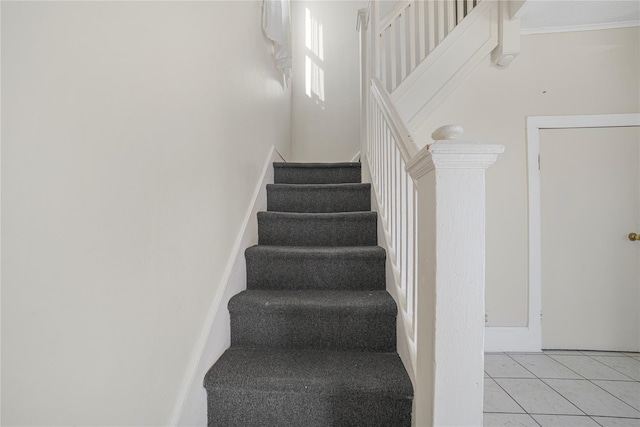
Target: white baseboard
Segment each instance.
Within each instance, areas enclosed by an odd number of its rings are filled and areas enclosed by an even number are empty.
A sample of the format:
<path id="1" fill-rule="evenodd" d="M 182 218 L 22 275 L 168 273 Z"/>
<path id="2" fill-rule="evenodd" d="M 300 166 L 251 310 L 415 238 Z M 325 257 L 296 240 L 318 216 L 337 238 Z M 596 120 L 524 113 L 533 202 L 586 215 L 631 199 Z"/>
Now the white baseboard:
<path id="1" fill-rule="evenodd" d="M 244 256 L 244 252 L 247 247 L 257 244 L 258 239 L 257 218 L 257 212 L 266 210 L 267 203 L 266 184 L 274 182 L 273 162 L 279 162 L 284 160 L 273 146 L 265 161 L 261 177 L 256 187 L 249 207 L 245 215 L 244 221 L 226 266 L 218 291 L 213 299 L 180 391 L 177 402 L 169 426 L 203 426 L 207 424 L 207 409 L 206 392 L 202 385 L 205 373 L 230 345 L 230 323 L 229 314 L 226 308 L 229 300 L 232 296 L 246 289 L 246 262 Z"/>
<path id="2" fill-rule="evenodd" d="M 485 327 L 485 352 L 541 352 L 540 334 L 529 327 Z"/>

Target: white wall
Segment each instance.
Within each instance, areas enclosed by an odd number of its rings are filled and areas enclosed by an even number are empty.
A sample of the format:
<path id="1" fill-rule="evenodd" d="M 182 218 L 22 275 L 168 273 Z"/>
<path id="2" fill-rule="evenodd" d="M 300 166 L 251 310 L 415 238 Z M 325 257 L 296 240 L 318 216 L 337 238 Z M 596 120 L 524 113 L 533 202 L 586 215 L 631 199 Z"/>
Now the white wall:
<path id="1" fill-rule="evenodd" d="M 271 47 L 261 33 L 261 2 L 2 2 L 2 425 L 165 425 L 169 420 L 207 313 L 217 289 L 270 148 L 274 144 L 285 157 L 290 157 L 290 91 L 284 89 L 271 60 Z"/>
<path id="2" fill-rule="evenodd" d="M 357 10 L 367 6 L 366 0 L 352 1 L 316 1 L 298 0 L 292 2 L 293 52 L 292 104 L 292 135 L 294 160 L 303 161 L 349 161 L 359 150 L 359 35 L 356 31 Z M 308 48 L 306 33 L 308 27 L 314 36 Z M 308 10 L 312 24 L 308 25 L 306 15 Z"/>
<path id="3" fill-rule="evenodd" d="M 506 69 L 496 69 L 487 58 L 457 90 L 415 133 L 415 140 L 422 145 L 429 143 L 431 131 L 442 125 L 452 123 L 462 124 L 465 128 L 465 139 L 506 145 L 506 151 L 487 172 L 487 227 L 486 306 L 490 326 L 525 326 L 527 322 L 528 253 L 527 228 L 527 199 L 525 121 L 527 116 L 540 115 L 597 114 L 640 112 L 640 69 L 639 50 L 640 31 L 636 28 L 522 36 L 522 54 Z"/>

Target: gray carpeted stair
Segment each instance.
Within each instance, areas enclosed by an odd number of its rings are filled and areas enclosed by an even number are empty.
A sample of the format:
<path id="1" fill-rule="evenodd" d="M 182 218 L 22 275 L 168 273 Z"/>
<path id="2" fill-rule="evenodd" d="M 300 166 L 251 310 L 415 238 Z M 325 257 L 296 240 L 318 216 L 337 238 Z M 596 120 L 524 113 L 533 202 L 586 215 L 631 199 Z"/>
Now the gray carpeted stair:
<path id="1" fill-rule="evenodd" d="M 370 211 L 370 185 L 360 184 L 360 163 L 318 164 L 274 163 L 275 185 L 268 185 L 268 212 L 258 212 L 258 245 L 248 248 L 245 253 L 247 264 L 247 290 L 233 297 L 228 304 L 231 321 L 231 346 L 205 375 L 204 384 L 207 391 L 208 426 L 411 426 L 413 390 L 411 382 L 396 352 L 396 304 L 385 289 L 385 251 L 377 245 L 377 214 Z"/>
<path id="2" fill-rule="evenodd" d="M 361 167 L 360 163 L 352 162 L 350 163 L 274 163 L 274 182 L 277 184 L 329 184 L 352 183 L 361 183 Z"/>
<path id="3" fill-rule="evenodd" d="M 251 347 L 340 349 L 395 352 L 396 346 L 396 324 L 397 306 L 387 291 L 261 291 L 249 290 L 234 296 L 229 303 L 229 309 L 231 320 L 231 328 L 234 332 L 231 342 L 232 346 L 247 346 Z"/>
<path id="4" fill-rule="evenodd" d="M 268 205 L 267 211 L 320 213 L 343 212 L 371 211 L 371 184 L 267 184 Z"/>
<path id="5" fill-rule="evenodd" d="M 384 427 L 411 425 L 412 388 L 399 358 L 393 353 L 249 348 L 231 347 L 218 361 L 207 374 L 204 384 L 208 391 L 208 413 L 214 415 L 209 425 L 224 426 L 288 426 L 295 427 L 357 426 Z"/>
<path id="6" fill-rule="evenodd" d="M 377 212 L 308 213 L 276 212 L 257 212 L 258 222 L 259 245 L 296 246 L 370 246 L 377 245 Z"/>
<path id="7" fill-rule="evenodd" d="M 346 247 L 302 247 L 257 245 L 249 248 L 245 252 L 247 267 L 247 289 L 284 289 L 288 290 L 305 289 L 328 290 L 385 290 L 385 264 L 386 254 L 383 248 L 376 246 Z"/>

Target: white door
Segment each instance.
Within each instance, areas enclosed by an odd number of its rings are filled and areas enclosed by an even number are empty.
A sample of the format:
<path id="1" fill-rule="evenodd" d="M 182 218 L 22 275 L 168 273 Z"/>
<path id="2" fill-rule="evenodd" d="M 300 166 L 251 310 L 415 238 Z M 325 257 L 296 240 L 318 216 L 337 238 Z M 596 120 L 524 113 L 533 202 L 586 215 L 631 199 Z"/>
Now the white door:
<path id="1" fill-rule="evenodd" d="M 615 127 L 611 128 L 544 129 L 540 131 L 540 187 L 542 271 L 542 347 L 546 349 L 571 349 L 640 351 L 640 241 L 629 241 L 629 233 L 640 233 L 640 127 Z"/>

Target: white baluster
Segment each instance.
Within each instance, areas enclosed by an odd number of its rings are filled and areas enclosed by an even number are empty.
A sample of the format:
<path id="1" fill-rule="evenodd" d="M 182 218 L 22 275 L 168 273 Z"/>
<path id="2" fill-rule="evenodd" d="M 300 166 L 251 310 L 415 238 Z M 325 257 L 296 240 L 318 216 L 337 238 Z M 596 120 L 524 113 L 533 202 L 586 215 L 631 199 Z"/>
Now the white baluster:
<path id="1" fill-rule="evenodd" d="M 435 0 L 436 14 L 436 38 L 435 42 L 436 46 L 439 45 L 446 35 L 445 30 L 445 0 Z"/>
<path id="2" fill-rule="evenodd" d="M 389 52 L 389 59 L 391 70 L 390 69 L 391 82 L 389 91 L 392 92 L 397 85 L 397 35 L 396 33 L 397 27 L 393 21 L 389 29 L 389 41 L 390 45 Z"/>
<path id="3" fill-rule="evenodd" d="M 399 54 L 399 82 L 403 81 L 407 74 L 407 54 L 408 44 L 406 40 L 406 27 L 407 14 L 406 12 L 399 16 L 399 38 L 398 42 Z"/>
<path id="4" fill-rule="evenodd" d="M 399 198 L 398 200 L 399 192 L 399 178 L 400 172 L 397 165 L 400 154 L 394 139 L 393 155 L 392 160 L 392 165 L 394 172 L 393 190 L 394 194 L 393 201 L 393 212 L 392 216 L 393 222 L 393 242 L 395 254 L 394 264 L 397 268 L 398 262 L 399 233 Z"/>
<path id="5" fill-rule="evenodd" d="M 467 16 L 471 11 L 474 7 L 474 1 L 472 0 L 466 0 L 466 12 L 465 16 Z"/>
<path id="6" fill-rule="evenodd" d="M 437 44 L 437 21 L 438 23 L 437 15 L 437 6 L 436 1 L 427 1 L 428 42 L 428 46 L 427 55 L 431 53 Z"/>
<path id="7" fill-rule="evenodd" d="M 447 15 L 446 20 L 447 24 L 446 25 L 447 27 L 445 33 L 448 35 L 453 29 L 456 25 L 456 7 L 455 0 L 446 0 L 445 4 L 446 8 Z"/>
<path id="8" fill-rule="evenodd" d="M 401 278 L 401 287 L 403 296 L 406 298 L 408 285 L 407 278 L 407 260 L 408 250 L 407 245 L 408 239 L 407 218 L 408 214 L 407 175 L 404 167 L 405 163 L 401 160 L 400 168 L 401 172 L 401 179 L 400 194 L 399 194 L 401 201 L 401 231 L 400 229 L 401 242 L 399 251 L 400 257 L 400 264 L 399 266 Z"/>
<path id="9" fill-rule="evenodd" d="M 417 32 L 416 17 L 417 2 L 411 2 L 408 7 L 409 37 L 409 73 L 414 70 L 417 64 L 419 54 L 417 51 L 416 42 Z"/>
<path id="10" fill-rule="evenodd" d="M 419 58 L 418 63 L 422 62 L 426 56 L 429 52 L 429 42 L 428 44 L 429 33 L 428 31 L 429 21 L 427 16 L 428 12 L 428 2 L 421 0 L 416 3 L 419 7 L 417 14 L 418 14 L 419 40 Z"/>

